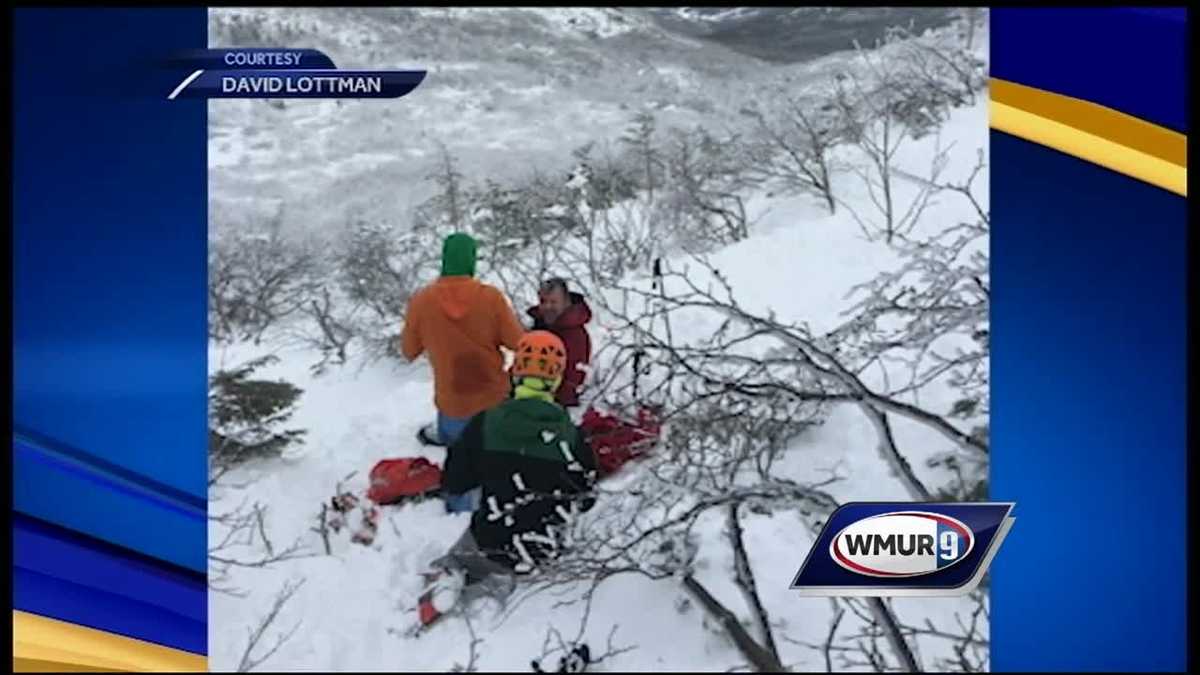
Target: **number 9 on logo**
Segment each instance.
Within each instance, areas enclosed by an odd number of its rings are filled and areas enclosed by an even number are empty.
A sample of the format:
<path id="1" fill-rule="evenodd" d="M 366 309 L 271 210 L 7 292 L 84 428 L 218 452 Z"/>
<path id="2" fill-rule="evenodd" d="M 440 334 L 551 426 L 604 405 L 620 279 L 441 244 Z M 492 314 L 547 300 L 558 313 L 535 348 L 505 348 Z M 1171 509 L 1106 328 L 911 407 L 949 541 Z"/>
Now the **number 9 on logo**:
<path id="1" fill-rule="evenodd" d="M 952 562 L 958 558 L 959 552 L 959 537 L 955 531 L 947 529 L 939 533 L 939 558 L 946 562 Z"/>

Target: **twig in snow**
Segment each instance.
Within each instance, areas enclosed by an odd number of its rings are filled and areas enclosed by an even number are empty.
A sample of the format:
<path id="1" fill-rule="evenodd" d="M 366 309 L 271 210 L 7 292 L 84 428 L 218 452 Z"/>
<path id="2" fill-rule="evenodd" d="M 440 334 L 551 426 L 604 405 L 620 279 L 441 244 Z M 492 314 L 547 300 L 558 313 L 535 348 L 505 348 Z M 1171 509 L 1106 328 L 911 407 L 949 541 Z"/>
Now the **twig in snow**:
<path id="1" fill-rule="evenodd" d="M 758 672 L 784 672 L 783 666 L 775 656 L 751 637 L 745 630 L 732 612 L 708 592 L 701 584 L 689 574 L 682 577 L 685 586 L 714 618 L 716 618 L 739 650 L 754 666 Z"/>
<path id="2" fill-rule="evenodd" d="M 758 593 L 756 582 L 746 549 L 738 510 L 740 503 L 735 502 L 728 506 L 729 536 L 734 553 L 736 581 L 753 612 L 766 648 L 777 662 L 781 659 L 771 630 L 769 616 Z"/>
<path id="3" fill-rule="evenodd" d="M 290 601 L 300 587 L 304 584 L 306 580 L 302 579 L 297 582 L 288 581 L 277 595 L 268 613 L 249 634 L 247 645 L 241 657 L 237 670 L 239 672 L 249 672 L 260 665 L 276 653 L 287 641 L 293 637 L 303 621 L 298 620 L 291 629 L 283 633 L 277 634 L 274 644 L 259 657 L 253 657 L 254 651 L 264 637 L 267 630 L 275 622 L 284 606 Z"/>
<path id="4" fill-rule="evenodd" d="M 258 532 L 267 550 L 268 556 L 274 556 L 274 548 L 266 532 L 264 521 L 264 516 L 265 508 L 260 508 L 255 510 L 255 516 Z"/>
<path id="5" fill-rule="evenodd" d="M 478 646 L 484 641 L 480 638 L 478 638 L 470 619 L 470 612 L 464 611 L 460 613 L 467 628 L 469 638 L 468 649 L 468 660 L 466 665 L 456 664 L 451 670 L 451 672 L 476 672 L 478 660 Z"/>
<path id="6" fill-rule="evenodd" d="M 830 629 L 825 642 L 823 651 L 826 668 L 826 672 L 833 672 L 832 668 L 831 651 L 836 632 L 844 615 L 844 609 L 838 607 L 835 615 L 830 625 Z"/>
<path id="7" fill-rule="evenodd" d="M 331 555 L 331 546 L 329 538 L 327 515 L 328 509 L 328 504 L 323 503 L 319 517 L 319 525 L 311 530 L 321 535 L 326 555 Z"/>
<path id="8" fill-rule="evenodd" d="M 882 628 L 892 650 L 899 660 L 906 672 L 920 672 L 921 668 L 910 646 L 902 633 L 898 622 L 890 607 L 880 598 L 873 597 L 866 600 L 874 613 L 879 624 Z"/>

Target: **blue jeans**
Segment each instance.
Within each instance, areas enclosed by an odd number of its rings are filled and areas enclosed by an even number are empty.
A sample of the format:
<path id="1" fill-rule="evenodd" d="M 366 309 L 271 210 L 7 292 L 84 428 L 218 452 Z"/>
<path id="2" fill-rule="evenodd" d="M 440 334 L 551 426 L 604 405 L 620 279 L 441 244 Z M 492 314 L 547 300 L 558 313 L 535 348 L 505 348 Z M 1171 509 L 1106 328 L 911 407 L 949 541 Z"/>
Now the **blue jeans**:
<path id="1" fill-rule="evenodd" d="M 471 418 L 455 418 L 446 416 L 439 412 L 437 420 L 438 433 L 441 441 L 447 445 L 447 452 L 451 451 L 450 447 L 459 437 L 469 422 Z M 465 493 L 457 495 L 444 495 L 446 509 L 448 513 L 471 512 L 475 511 L 481 500 L 481 488 L 475 488 Z"/>
<path id="2" fill-rule="evenodd" d="M 445 508 L 448 513 L 473 513 L 479 506 L 481 499 L 481 488 L 477 487 L 459 495 L 444 495 Z"/>
<path id="3" fill-rule="evenodd" d="M 457 418 L 447 416 L 439 412 L 437 416 L 437 429 L 440 441 L 448 447 L 454 443 L 462 433 L 469 422 L 471 418 Z"/>

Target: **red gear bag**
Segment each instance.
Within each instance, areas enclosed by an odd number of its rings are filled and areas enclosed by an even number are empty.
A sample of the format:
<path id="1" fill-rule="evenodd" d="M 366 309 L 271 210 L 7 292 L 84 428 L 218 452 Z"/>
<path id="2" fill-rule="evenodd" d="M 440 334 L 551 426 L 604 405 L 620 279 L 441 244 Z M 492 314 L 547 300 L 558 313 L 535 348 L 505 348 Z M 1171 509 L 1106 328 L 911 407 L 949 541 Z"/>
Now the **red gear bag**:
<path id="1" fill-rule="evenodd" d="M 371 470 L 368 497 L 377 504 L 389 504 L 411 497 L 423 496 L 434 492 L 440 488 L 442 475 L 441 468 L 421 456 L 413 458 L 385 459 L 377 463 Z"/>

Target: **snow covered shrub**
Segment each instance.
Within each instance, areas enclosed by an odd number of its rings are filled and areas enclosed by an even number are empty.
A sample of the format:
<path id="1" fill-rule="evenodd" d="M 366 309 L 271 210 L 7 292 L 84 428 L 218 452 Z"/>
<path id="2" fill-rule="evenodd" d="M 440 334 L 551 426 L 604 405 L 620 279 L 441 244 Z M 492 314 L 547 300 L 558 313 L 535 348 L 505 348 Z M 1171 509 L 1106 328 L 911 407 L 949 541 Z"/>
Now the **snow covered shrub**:
<path id="1" fill-rule="evenodd" d="M 306 305 L 300 311 L 305 320 L 302 324 L 293 328 L 290 332 L 301 343 L 320 352 L 321 360 L 310 367 L 310 371 L 317 375 L 324 373 L 328 364 L 332 361 L 339 365 L 346 364 L 350 342 L 356 337 L 356 330 L 361 328 L 354 323 L 355 317 L 354 307 L 345 312 L 344 304 L 335 299 L 335 295 L 329 284 L 323 284 L 316 289 Z"/>
<path id="2" fill-rule="evenodd" d="M 505 186 L 491 179 L 469 193 L 470 212 L 466 229 L 480 239 L 481 267 L 513 296 L 530 290 L 550 271 L 587 287 L 604 287 L 633 271 L 650 271 L 653 261 L 672 248 L 705 252 L 748 237 L 748 218 L 740 191 L 748 185 L 745 156 L 736 137 L 719 138 L 701 129 L 662 135 L 655 131 L 652 117 L 644 114 L 619 144 L 621 152 L 599 151 L 593 142 L 572 151 L 575 166 L 561 183 L 537 173 Z"/>
<path id="3" fill-rule="evenodd" d="M 289 382 L 258 379 L 251 379 L 254 373 L 263 367 L 279 361 L 276 357 L 268 356 L 257 359 L 237 368 L 219 371 L 210 376 L 208 401 L 210 473 L 254 459 L 276 457 L 290 445 L 300 442 L 306 431 L 282 428 L 292 416 L 296 402 L 303 391 Z"/>
<path id="4" fill-rule="evenodd" d="M 893 112 L 906 127 L 914 139 L 919 139 L 935 130 L 945 121 L 950 109 L 975 104 L 977 94 L 987 86 L 987 63 L 961 46 L 948 46 L 926 38 L 918 38 L 903 43 L 900 57 L 902 68 L 896 82 L 899 98 L 892 103 Z"/>
<path id="5" fill-rule="evenodd" d="M 276 227 L 266 231 L 237 228 L 221 229 L 210 241 L 208 260 L 209 274 L 208 293 L 209 337 L 217 341 L 239 339 L 260 341 L 268 329 L 295 314 L 309 298 L 318 258 L 309 242 L 282 237 Z"/>
<path id="6" fill-rule="evenodd" d="M 954 394 L 937 407 L 927 406 L 920 417 L 956 441 L 956 450 L 931 459 L 927 466 L 940 468 L 951 477 L 937 492 L 941 498 L 971 499 L 987 492 L 990 399 L 990 222 L 983 189 L 976 181 L 985 167 L 982 149 L 974 170 L 965 180 L 933 186 L 945 204 L 951 199 L 961 199 L 958 205 L 968 217 L 933 234 L 910 238 L 893 246 L 900 257 L 896 268 L 882 271 L 875 278 L 852 288 L 849 297 L 856 302 L 846 310 L 847 322 L 828 335 L 839 344 L 841 357 L 852 368 L 880 359 L 903 366 L 910 376 L 892 384 L 892 396 L 901 397 L 927 390 L 930 386 L 946 388 Z"/>
<path id="7" fill-rule="evenodd" d="M 752 564 L 741 533 L 738 511 L 742 506 L 795 511 L 802 517 L 827 517 L 837 503 L 821 490 L 774 475 L 770 466 L 790 439 L 805 426 L 775 412 L 767 401 L 749 405 L 744 394 L 733 393 L 694 401 L 692 406 L 675 411 L 671 432 L 663 446 L 639 466 L 624 469 L 632 474 L 617 488 L 600 487 L 596 507 L 566 523 L 565 549 L 532 579 L 527 592 L 535 593 L 561 585 L 578 585 L 580 580 L 590 580 L 592 589 L 611 576 L 631 573 L 658 580 L 677 579 L 705 610 L 698 620 L 733 639 L 739 650 L 761 670 L 779 672 L 778 657 L 770 631 L 764 631 L 765 646 L 747 630 L 747 620 L 709 592 L 696 576 L 716 561 L 734 557 L 736 583 L 749 601 L 755 624 L 766 627 L 771 622 L 759 599 Z M 675 609 L 684 614 L 692 604 L 685 598 Z"/>
<path id="8" fill-rule="evenodd" d="M 385 223 L 358 221 L 348 228 L 335 246 L 333 257 L 337 286 L 350 305 L 341 321 L 330 315 L 328 295 L 315 296 L 309 306 L 315 320 L 322 314 L 333 320 L 329 327 L 336 331 L 334 324 L 339 324 L 362 340 L 372 355 L 377 357 L 392 353 L 392 345 L 399 334 L 408 301 L 421 284 L 436 274 L 440 250 L 429 238 L 418 231 L 402 231 L 396 226 Z"/>
<path id="9" fill-rule="evenodd" d="M 830 153 L 836 145 L 845 141 L 844 120 L 833 103 L 814 96 L 804 98 L 781 91 L 767 99 L 768 103 L 752 104 L 743 108 L 743 113 L 755 122 L 754 132 L 747 143 L 751 174 L 761 180 L 776 184 L 786 193 L 812 194 L 823 200 L 832 214 L 837 211 L 833 193 L 832 176 L 835 166 Z"/>
<path id="10" fill-rule="evenodd" d="M 472 196 L 472 210 L 470 216 L 471 230 L 480 241 L 481 248 L 496 258 L 503 258 L 519 254 L 521 250 L 540 240 L 559 236 L 564 228 L 559 216 L 547 212 L 554 204 L 552 199 L 530 187 L 506 187 L 488 178 L 482 188 Z"/>
<path id="11" fill-rule="evenodd" d="M 382 320 L 399 320 L 409 299 L 420 283 L 420 264 L 432 257 L 430 252 L 420 250 L 420 242 L 410 234 L 388 224 L 359 221 L 348 228 L 334 253 L 337 279 L 342 290 L 353 303 L 363 306 Z"/>
<path id="12" fill-rule="evenodd" d="M 719 137 L 698 126 L 692 130 L 673 130 L 664 150 L 665 192 L 675 199 L 672 223 L 666 235 L 670 243 L 693 252 L 705 252 L 743 240 L 749 236 L 749 226 L 742 192 L 756 183 L 749 173 L 754 157 L 745 151 L 743 141 L 736 136 Z"/>
<path id="13" fill-rule="evenodd" d="M 647 270 L 663 244 L 653 202 L 641 197 L 620 202 L 602 211 L 593 211 L 589 216 L 588 256 L 593 274 L 602 286 L 611 283 L 633 270 Z"/>
<path id="14" fill-rule="evenodd" d="M 488 178 L 480 188 L 472 191 L 467 230 L 476 238 L 479 246 L 479 276 L 497 284 L 510 298 L 533 297 L 540 282 L 554 266 L 554 260 L 580 226 L 573 213 L 564 203 L 566 191 L 542 176 L 534 175 L 513 186 L 505 186 Z"/>
<path id="15" fill-rule="evenodd" d="M 708 555 L 703 546 L 713 544 L 697 527 L 708 529 L 703 520 L 731 504 L 751 503 L 770 504 L 776 508 L 825 513 L 832 504 L 822 493 L 773 474 L 771 467 L 787 444 L 811 423 L 803 414 L 798 421 L 767 411 L 767 405 L 748 404 L 743 396 L 733 394 L 696 402 L 692 407 L 674 412 L 671 429 L 660 449 L 636 468 L 637 474 L 614 490 L 603 490 L 595 508 L 570 523 L 569 547 L 546 572 L 546 581 L 602 577 L 621 572 L 636 572 L 654 579 L 690 573 L 698 555 Z"/>
<path id="16" fill-rule="evenodd" d="M 667 426 L 661 443 L 650 458 L 632 470 L 638 473 L 613 492 L 606 491 L 594 510 L 582 517 L 573 535 L 576 545 L 561 563 L 578 575 L 593 576 L 631 570 L 656 578 L 688 573 L 695 558 L 711 540 L 693 531 L 708 517 L 724 518 L 724 508 L 743 503 L 766 511 L 796 508 L 804 514 L 830 504 L 819 492 L 785 478 L 776 469 L 777 462 L 794 439 L 819 422 L 824 413 L 824 402 L 796 394 L 814 388 L 812 376 L 801 372 L 802 358 L 789 365 L 773 353 L 747 352 L 738 348 L 760 327 L 731 322 L 703 338 L 685 340 L 672 336 L 665 314 L 682 325 L 689 317 L 689 297 L 669 296 L 664 300 L 646 295 L 622 308 L 604 304 L 604 295 L 596 296 L 597 304 L 632 328 L 610 338 L 597 357 L 598 372 L 594 384 L 606 408 L 619 410 L 631 400 L 658 408 Z M 630 352 L 642 351 L 651 367 L 635 373 L 629 366 Z M 696 299 L 696 304 L 709 304 L 712 298 Z"/>
<path id="17" fill-rule="evenodd" d="M 921 189 L 910 199 L 901 199 L 897 188 L 904 179 L 897 172 L 897 160 L 906 141 L 912 138 L 914 125 L 940 124 L 941 117 L 915 119 L 905 116 L 906 99 L 896 61 L 878 50 L 868 52 L 859 50 L 857 69 L 839 73 L 833 81 L 830 101 L 842 118 L 841 128 L 845 137 L 854 144 L 865 160 L 849 168 L 867 191 L 870 215 L 860 214 L 847 204 L 852 216 L 870 240 L 882 238 L 890 245 L 896 236 L 906 234 L 918 221 L 933 191 L 927 186 Z M 930 180 L 936 180 L 945 153 L 939 153 L 939 158 L 935 160 Z"/>
<path id="18" fill-rule="evenodd" d="M 977 94 L 987 87 L 986 61 L 970 49 L 954 31 L 931 31 L 917 37 L 903 28 L 892 28 L 874 49 L 857 49 L 854 61 L 834 74 L 817 109 L 819 117 L 832 112 L 837 119 L 828 133 L 838 140 L 855 145 L 867 161 L 849 168 L 866 187 L 874 218 L 851 210 L 851 214 L 870 239 L 883 238 L 891 245 L 896 236 L 909 234 L 934 191 L 927 185 L 937 181 L 944 164 L 944 152 L 938 152 L 930 176 L 915 179 L 926 184 L 913 199 L 898 199 L 897 181 L 913 178 L 901 176 L 896 164 L 906 140 L 918 140 L 940 129 L 952 108 L 973 104 Z M 823 182 L 820 163 L 806 162 L 817 169 L 800 172 L 805 182 L 819 189 Z M 804 154 L 791 158 L 794 163 L 805 164 Z M 832 205 L 838 202 L 829 191 L 824 193 Z"/>
<path id="19" fill-rule="evenodd" d="M 870 81 L 862 95 L 884 103 L 881 107 L 894 117 L 915 140 L 921 138 L 937 129 L 947 119 L 950 109 L 974 104 L 978 93 L 986 89 L 988 76 L 986 60 L 977 56 L 955 30 L 930 31 L 918 36 L 903 27 L 894 27 L 888 30 L 882 45 L 871 53 L 862 52 L 861 59 L 868 66 Z"/>
<path id="20" fill-rule="evenodd" d="M 568 185 L 582 192 L 584 203 L 589 210 L 605 210 L 620 202 L 637 197 L 638 183 L 634 168 L 627 157 L 619 157 L 609 153 L 597 153 L 593 142 L 574 150 L 573 155 L 578 164 L 577 168 L 568 179 Z"/>
<path id="21" fill-rule="evenodd" d="M 435 187 L 435 194 L 419 207 L 414 229 L 424 229 L 447 233 L 460 230 L 466 225 L 470 208 L 468 190 L 465 178 L 459 170 L 457 161 L 444 144 L 438 142 L 438 166 L 425 176 L 426 180 L 432 182 Z"/>
<path id="22" fill-rule="evenodd" d="M 657 131 L 657 121 L 652 113 L 644 111 L 635 115 L 620 141 L 627 151 L 636 169 L 640 188 L 645 191 L 652 200 L 656 189 L 660 185 L 664 167 L 664 163 Z"/>
<path id="23" fill-rule="evenodd" d="M 989 486 L 987 464 L 974 463 L 964 467 L 964 458 L 951 454 L 928 459 L 928 466 L 943 469 L 954 474 L 954 478 L 948 483 L 938 489 L 934 496 L 936 501 L 961 501 L 966 502 L 987 501 L 989 497 Z"/>

